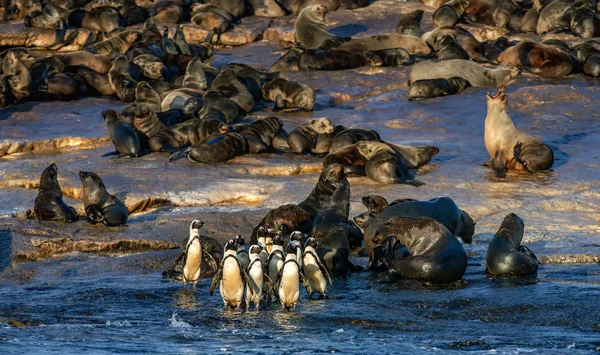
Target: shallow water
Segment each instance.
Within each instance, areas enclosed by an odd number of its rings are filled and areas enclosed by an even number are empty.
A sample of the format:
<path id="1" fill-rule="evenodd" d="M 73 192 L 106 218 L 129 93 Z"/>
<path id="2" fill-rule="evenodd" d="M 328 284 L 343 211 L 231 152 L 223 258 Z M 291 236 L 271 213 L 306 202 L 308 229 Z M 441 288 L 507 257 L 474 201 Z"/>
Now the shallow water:
<path id="1" fill-rule="evenodd" d="M 182 289 L 182 284 L 162 278 L 159 272 L 138 274 L 121 271 L 96 272 L 101 264 L 122 263 L 132 256 L 114 259 L 74 255 L 60 261 L 45 261 L 35 269 L 43 271 L 28 285 L 0 285 L 0 344 L 3 353 L 63 353 L 82 352 L 105 353 L 129 352 L 158 353 L 370 353 L 424 353 L 466 350 L 478 353 L 503 354 L 534 353 L 570 354 L 600 351 L 600 311 L 596 303 L 600 298 L 600 265 L 545 265 L 539 271 L 537 280 L 526 281 L 487 278 L 483 274 L 482 260 L 473 259 L 463 281 L 446 287 L 426 287 L 411 283 L 392 284 L 369 272 L 354 274 L 345 280 L 335 279 L 330 291 L 332 299 L 308 301 L 304 290 L 295 313 L 284 312 L 279 304 L 265 302 L 259 311 L 225 311 L 218 292 L 209 297 L 210 278 L 201 280 L 196 294 Z M 19 320 L 27 326 L 17 328 L 13 320 Z"/>

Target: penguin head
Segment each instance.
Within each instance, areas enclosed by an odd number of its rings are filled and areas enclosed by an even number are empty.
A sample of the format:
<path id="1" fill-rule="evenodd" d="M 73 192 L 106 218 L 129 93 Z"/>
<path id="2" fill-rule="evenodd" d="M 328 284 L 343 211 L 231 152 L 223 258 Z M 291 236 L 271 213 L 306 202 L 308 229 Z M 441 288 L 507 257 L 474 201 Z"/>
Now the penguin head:
<path id="1" fill-rule="evenodd" d="M 264 226 L 260 226 L 257 231 L 257 237 L 259 238 L 263 237 L 264 239 L 267 230 Z"/>
<path id="2" fill-rule="evenodd" d="M 296 254 L 297 252 L 297 245 L 294 243 L 289 243 L 287 246 L 286 253 L 289 254 Z"/>
<path id="3" fill-rule="evenodd" d="M 283 246 L 284 240 L 283 242 L 283 237 L 279 235 L 276 235 L 273 239 L 273 245 Z"/>
<path id="4" fill-rule="evenodd" d="M 227 243 L 225 247 L 226 252 L 227 251 L 229 250 L 233 251 L 237 251 L 238 247 L 237 245 L 237 241 L 234 239 L 230 239 Z"/>
<path id="5" fill-rule="evenodd" d="M 291 233 L 290 238 L 291 241 L 302 241 L 303 237 L 303 234 L 299 231 L 295 231 Z"/>
<path id="6" fill-rule="evenodd" d="M 245 241 L 243 236 L 241 235 L 236 235 L 236 240 L 239 247 L 240 245 L 240 247 L 245 245 Z"/>
<path id="7" fill-rule="evenodd" d="M 198 220 L 194 220 L 191 222 L 190 229 L 196 229 L 198 230 L 203 227 L 206 223 L 204 221 Z"/>
<path id="8" fill-rule="evenodd" d="M 263 249 L 260 245 L 252 245 L 249 250 L 251 256 L 252 255 L 259 255 Z"/>
<path id="9" fill-rule="evenodd" d="M 318 244 L 316 239 L 312 237 L 306 241 L 306 245 L 307 247 L 311 247 L 315 249 L 316 249 Z"/>

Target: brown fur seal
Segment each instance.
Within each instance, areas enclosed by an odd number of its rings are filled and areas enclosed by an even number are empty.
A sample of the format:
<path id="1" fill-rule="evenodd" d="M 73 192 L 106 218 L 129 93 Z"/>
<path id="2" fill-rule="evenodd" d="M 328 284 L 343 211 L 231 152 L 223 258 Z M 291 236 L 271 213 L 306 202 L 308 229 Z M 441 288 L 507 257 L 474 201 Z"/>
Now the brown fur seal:
<path id="1" fill-rule="evenodd" d="M 118 226 L 126 223 L 128 215 L 127 209 L 124 203 L 114 196 L 106 191 L 105 185 L 100 177 L 96 174 L 92 172 L 86 172 L 80 171 L 79 174 L 83 187 L 83 201 L 85 208 L 86 216 L 89 223 L 94 224 L 101 222 L 107 226 Z"/>
<path id="2" fill-rule="evenodd" d="M 27 17 L 25 16 L 34 12 L 39 12 L 43 10 L 42 4 L 42 0 L 8 0 L 5 5 L 4 10 L 2 14 L 2 19 L 4 22 Z"/>
<path id="3" fill-rule="evenodd" d="M 110 84 L 110 81 L 107 74 L 99 73 L 93 70 L 86 67 L 77 67 L 76 74 L 81 78 L 91 87 L 95 90 L 101 95 L 112 95 L 116 93 Z"/>
<path id="4" fill-rule="evenodd" d="M 438 27 L 445 27 L 454 26 L 461 18 L 464 12 L 469 5 L 469 1 L 465 0 L 450 0 L 436 10 L 433 14 L 433 20 L 434 24 Z"/>
<path id="5" fill-rule="evenodd" d="M 509 83 L 518 76 L 519 72 L 517 68 L 505 68 L 489 69 L 467 60 L 456 59 L 452 60 L 437 62 L 421 62 L 416 64 L 412 67 L 408 77 L 408 83 L 409 85 L 418 80 L 444 78 L 450 78 L 458 76 L 468 81 L 474 87 L 499 87 Z"/>
<path id="6" fill-rule="evenodd" d="M 561 28 L 570 28 L 570 17 L 568 12 L 574 4 L 574 1 L 570 0 L 553 0 L 541 9 L 537 24 L 536 31 L 539 35 Z"/>
<path id="7" fill-rule="evenodd" d="M 471 85 L 467 80 L 459 77 L 453 77 L 449 78 L 429 79 L 415 81 L 411 84 L 407 93 L 407 97 L 410 101 L 450 95 L 459 94 Z"/>
<path id="8" fill-rule="evenodd" d="M 160 23 L 164 23 L 177 24 L 189 18 L 187 13 L 183 7 L 183 6 L 173 1 L 160 1 L 156 2 L 152 9 L 155 14 L 153 17 L 156 22 Z"/>
<path id="9" fill-rule="evenodd" d="M 315 100 L 315 91 L 307 85 L 301 84 L 281 78 L 277 78 L 264 84 L 261 91 L 263 98 L 267 101 L 275 101 L 275 109 L 292 108 L 299 108 L 309 111 L 313 111 Z"/>
<path id="10" fill-rule="evenodd" d="M 470 59 L 468 54 L 458 43 L 456 39 L 451 33 L 445 33 L 437 37 L 433 47 L 436 52 L 438 61 L 446 60 L 459 59 L 463 59 L 467 60 Z"/>
<path id="11" fill-rule="evenodd" d="M 141 54 L 132 58 L 131 62 L 141 69 L 143 73 L 144 77 L 151 79 L 162 79 L 163 75 L 164 65 L 160 59 L 152 55 L 148 54 Z"/>
<path id="12" fill-rule="evenodd" d="M 132 102 L 135 100 L 135 93 L 137 82 L 130 76 L 128 69 L 129 64 L 127 58 L 124 56 L 118 56 L 115 60 L 112 67 L 109 72 L 108 75 L 111 86 L 121 101 Z"/>
<path id="13" fill-rule="evenodd" d="M 173 148 L 180 148 L 186 145 L 190 145 L 194 146 L 202 144 L 210 137 L 217 135 L 222 135 L 228 133 L 229 127 L 224 123 L 218 120 L 205 119 L 205 120 L 192 119 L 175 125 L 159 132 L 149 139 L 149 143 L 151 151 L 169 151 Z M 164 147 L 166 143 L 168 146 Z"/>
<path id="14" fill-rule="evenodd" d="M 311 69 L 316 70 L 336 70 L 351 69 L 366 66 L 370 66 L 377 67 L 382 65 L 383 63 L 379 56 L 369 52 L 356 53 L 339 50 L 330 50 L 326 51 L 318 49 L 307 49 L 298 57 L 298 70 L 307 70 Z"/>
<path id="15" fill-rule="evenodd" d="M 5 85 L 8 85 L 3 89 L 7 92 L 10 91 L 11 95 L 11 99 L 4 102 L 4 105 L 22 102 L 30 96 L 31 90 L 31 76 L 27 68 L 22 61 L 18 59 L 16 52 L 11 50 L 7 52 L 2 62 L 2 68 L 4 76 Z"/>
<path id="16" fill-rule="evenodd" d="M 520 42 L 516 45 L 507 49 L 498 56 L 498 63 L 509 63 L 516 67 L 524 68 L 535 74 L 546 77 L 560 77 L 568 75 L 578 68 L 579 64 L 576 58 L 557 46 L 543 44 L 526 40 Z"/>
<path id="17" fill-rule="evenodd" d="M 435 220 L 424 217 L 419 218 L 393 217 L 385 222 L 377 231 L 373 239 L 378 244 L 389 243 L 387 248 L 390 252 L 389 269 L 388 275 L 392 281 L 402 278 L 406 278 L 431 283 L 449 283 L 461 279 L 467 267 L 467 255 L 462 245 L 454 235 L 445 227 Z M 407 248 L 410 256 L 394 255 L 395 246 L 396 242 Z"/>
<path id="18" fill-rule="evenodd" d="M 195 4 L 192 8 L 193 14 L 190 22 L 208 31 L 213 31 L 206 40 L 210 41 L 215 32 L 218 36 L 219 35 L 227 31 L 233 27 L 233 18 L 230 13 L 218 6 L 209 4 Z"/>
<path id="19" fill-rule="evenodd" d="M 238 121 L 240 117 L 239 108 L 238 110 L 237 104 L 222 94 L 218 90 L 209 89 L 202 97 L 206 104 L 202 111 L 209 111 L 213 109 L 217 111 L 222 114 L 224 118 L 226 123 L 232 123 Z"/>
<path id="20" fill-rule="evenodd" d="M 510 47 L 510 43 L 506 37 L 499 37 L 498 39 L 491 41 L 487 41 L 485 44 L 485 54 L 488 59 L 490 63 L 498 64 L 498 56 L 504 51 Z"/>
<path id="21" fill-rule="evenodd" d="M 159 94 L 146 82 L 139 82 L 136 87 L 135 92 L 135 105 L 145 104 L 151 110 L 155 112 L 161 111 L 161 99 Z"/>
<path id="22" fill-rule="evenodd" d="M 161 130 L 166 130 L 167 128 L 158 118 L 155 112 L 145 104 L 140 104 L 135 106 L 134 126 L 136 130 L 144 134 L 146 137 L 151 138 L 158 134 Z M 156 150 L 159 151 L 160 147 Z"/>
<path id="23" fill-rule="evenodd" d="M 286 13 L 281 7 L 275 0 L 249 0 L 252 9 L 255 16 L 272 17 L 280 17 L 285 16 Z"/>
<path id="24" fill-rule="evenodd" d="M 224 68 L 213 81 L 211 88 L 218 91 L 225 96 L 237 104 L 245 113 L 251 113 L 255 106 L 255 100 L 253 95 L 249 91 L 244 84 L 237 76 L 235 71 L 230 68 Z"/>
<path id="25" fill-rule="evenodd" d="M 380 140 L 380 136 L 376 131 L 354 128 L 350 128 L 342 131 L 335 135 L 329 147 L 330 152 L 336 151 L 342 148 L 356 143 L 360 141 L 376 141 Z"/>
<path id="26" fill-rule="evenodd" d="M 271 116 L 263 119 L 257 120 L 248 125 L 247 125 L 240 129 L 239 133 L 244 137 L 248 144 L 248 151 L 252 154 L 258 154 L 273 151 L 273 141 L 283 126 L 280 120 L 276 117 Z"/>
<path id="27" fill-rule="evenodd" d="M 53 1 L 55 2 L 47 2 L 44 7 L 43 10 L 30 12 L 24 19 L 24 25 L 27 27 L 31 27 L 43 29 L 61 29 L 66 28 L 65 20 L 69 13 L 69 6 L 68 2 Z"/>
<path id="28" fill-rule="evenodd" d="M 415 10 L 401 17 L 399 21 L 396 26 L 396 30 L 398 34 L 405 35 L 409 35 L 421 38 L 424 33 L 420 26 L 420 25 L 424 11 L 422 10 Z"/>
<path id="29" fill-rule="evenodd" d="M 128 30 L 115 35 L 106 40 L 86 46 L 85 49 L 87 51 L 94 54 L 101 54 L 110 55 L 116 53 L 125 54 L 129 49 L 132 45 L 140 39 L 141 35 L 138 31 L 134 31 Z"/>
<path id="30" fill-rule="evenodd" d="M 492 10 L 492 15 L 494 23 L 498 28 L 506 28 L 510 22 L 511 18 L 515 12 L 519 7 L 516 1 L 512 0 L 508 0 L 506 1 L 495 1 Z"/>
<path id="31" fill-rule="evenodd" d="M 238 133 L 230 132 L 228 134 L 214 138 L 203 144 L 191 147 L 179 152 L 175 153 L 169 157 L 169 162 L 180 156 L 185 154 L 188 160 L 192 162 L 211 163 L 223 162 L 228 161 L 238 156 L 248 154 L 249 150 L 248 143 L 244 137 Z"/>
<path id="32" fill-rule="evenodd" d="M 316 138 L 320 134 L 328 134 L 333 133 L 335 127 L 329 118 L 316 118 L 293 129 L 288 135 L 287 143 L 292 151 L 298 154 L 303 154 L 310 153 L 315 143 Z"/>
<path id="33" fill-rule="evenodd" d="M 76 51 L 76 52 L 53 54 L 53 57 L 59 59 L 63 63 L 65 67 L 72 66 L 79 66 L 86 67 L 99 73 L 105 74 L 109 72 L 113 64 L 114 59 L 109 55 L 100 55 L 94 54 L 84 51 Z"/>
<path id="34" fill-rule="evenodd" d="M 57 166 L 53 163 L 43 171 L 40 179 L 39 192 L 35 201 L 34 212 L 37 219 L 42 220 L 46 220 L 66 222 L 72 222 L 77 220 L 77 215 L 75 209 L 65 204 L 62 199 L 62 193 L 57 178 Z"/>
<path id="35" fill-rule="evenodd" d="M 367 160 L 360 154 L 356 144 L 352 144 L 336 150 L 328 154 L 323 160 L 323 167 L 325 168 L 330 165 L 334 164 L 338 164 L 344 167 L 346 175 L 366 176 L 365 165 Z"/>
<path id="36" fill-rule="evenodd" d="M 600 42 L 590 40 L 583 43 L 577 45 L 573 48 L 578 58 L 583 64 L 583 72 L 588 75 L 595 77 L 600 77 Z"/>
<path id="37" fill-rule="evenodd" d="M 194 57 L 188 64 L 185 75 L 183 81 L 183 88 L 190 88 L 198 90 L 205 90 L 211 85 L 213 81 L 218 75 L 218 70 L 214 68 L 207 64 L 203 63 L 200 57 Z"/>
<path id="38" fill-rule="evenodd" d="M 390 49 L 374 51 L 372 53 L 378 56 L 383 62 L 383 66 L 390 67 L 394 67 L 406 65 L 410 65 L 414 63 L 414 58 L 410 56 L 410 53 L 406 50 L 402 48 L 393 48 L 395 49 Z"/>
<path id="39" fill-rule="evenodd" d="M 391 34 L 376 35 L 358 39 L 353 39 L 343 44 L 336 48 L 338 50 L 343 50 L 351 52 L 360 52 L 373 51 L 397 48 L 403 48 L 413 55 L 426 55 L 430 54 L 431 50 L 425 41 L 419 38 L 409 35 L 403 35 L 395 33 L 389 33 Z"/>
<path id="40" fill-rule="evenodd" d="M 511 213 L 504 218 L 498 231 L 490 242 L 486 254 L 486 270 L 490 275 L 499 276 L 523 276 L 535 274 L 538 268 L 538 260 L 534 253 L 528 248 L 521 244 L 523 238 L 524 228 L 524 223 L 520 217 L 513 213 Z"/>
<path id="41" fill-rule="evenodd" d="M 600 35 L 600 20 L 595 15 L 596 11 L 596 7 L 591 3 L 585 3 L 574 11 L 571 17 L 571 21 L 570 26 L 572 32 L 583 38 L 589 38 L 596 37 Z"/>
<path id="42" fill-rule="evenodd" d="M 106 6 L 94 8 L 90 11 L 80 10 L 76 10 L 70 13 L 68 17 L 69 25 L 78 28 L 84 28 L 92 31 L 110 33 L 121 26 L 119 25 L 124 24 L 121 20 L 121 16 L 118 10 L 111 7 Z"/>
<path id="43" fill-rule="evenodd" d="M 527 11 L 524 16 L 520 27 L 520 31 L 525 33 L 530 32 L 536 32 L 538 20 L 539 20 L 539 15 L 540 15 L 538 10 L 534 8 L 532 8 Z"/>
<path id="44" fill-rule="evenodd" d="M 491 158 L 491 165 L 494 172 L 497 177 L 506 177 L 506 170 L 526 170 L 530 172 L 535 172 L 549 170 L 552 166 L 554 161 L 554 157 L 552 149 L 532 136 L 522 132 L 516 128 L 512 120 L 507 112 L 507 97 L 505 88 L 503 86 L 494 96 L 486 95 L 488 108 L 485 124 L 485 132 L 484 139 L 487 150 Z"/>
<path id="45" fill-rule="evenodd" d="M 106 123 L 110 138 L 116 150 L 117 156 L 123 156 L 138 157 L 140 150 L 140 142 L 138 137 L 134 130 L 121 119 L 115 110 L 108 110 L 101 113 Z"/>
<path id="46" fill-rule="evenodd" d="M 313 217 L 317 215 L 320 210 L 329 204 L 331 197 L 338 187 L 347 182 L 347 179 L 342 165 L 333 164 L 324 168 L 319 177 L 319 179 L 315 187 L 304 201 L 298 204 L 298 206 L 305 210 Z"/>
<path id="47" fill-rule="evenodd" d="M 398 183 L 412 185 L 418 187 L 425 184 L 423 182 L 413 179 L 411 175 L 408 171 L 399 153 L 388 145 L 382 142 L 365 141 L 361 141 L 355 144 L 359 152 L 367 161 L 365 164 L 365 171 L 367 176 L 374 181 L 390 184 Z"/>
<path id="48" fill-rule="evenodd" d="M 319 47 L 324 41 L 333 36 L 326 30 L 325 16 L 329 10 L 326 6 L 319 4 L 315 4 L 306 7 L 301 11 L 294 25 L 296 42 L 302 44 L 303 47 L 309 49 Z"/>
<path id="49" fill-rule="evenodd" d="M 406 167 L 410 169 L 418 169 L 423 166 L 429 163 L 433 157 L 439 153 L 439 148 L 432 146 L 416 146 L 398 145 L 386 142 L 386 144 L 392 148 L 401 155 L 402 160 Z"/>
<path id="50" fill-rule="evenodd" d="M 472 60 L 480 62 L 487 62 L 487 59 L 483 53 L 483 49 L 481 43 L 468 31 L 460 27 L 443 27 L 437 28 L 432 31 L 425 33 L 422 38 L 426 43 L 435 49 L 439 44 L 439 37 L 449 34 L 453 35 L 458 44 L 468 55 Z"/>

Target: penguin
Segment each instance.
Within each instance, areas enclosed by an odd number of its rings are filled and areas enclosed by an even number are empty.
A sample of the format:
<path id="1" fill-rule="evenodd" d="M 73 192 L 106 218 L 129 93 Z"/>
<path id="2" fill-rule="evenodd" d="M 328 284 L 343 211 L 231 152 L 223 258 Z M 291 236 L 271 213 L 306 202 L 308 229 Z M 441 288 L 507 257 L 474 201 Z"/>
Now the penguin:
<path id="1" fill-rule="evenodd" d="M 191 56 L 191 52 L 188 44 L 185 39 L 185 37 L 183 31 L 183 26 L 180 24 L 177 28 L 177 29 L 174 35 L 174 39 L 173 41 L 176 46 L 178 49 L 179 54 L 188 55 L 186 56 Z"/>
<path id="2" fill-rule="evenodd" d="M 245 241 L 243 236 L 242 235 L 238 235 L 237 234 L 236 239 L 238 245 L 237 256 L 243 269 L 246 270 L 250 264 L 250 260 L 247 252 L 245 246 Z"/>
<path id="3" fill-rule="evenodd" d="M 175 44 L 168 36 L 168 27 L 164 25 L 163 30 L 163 35 L 161 39 L 161 44 L 163 48 L 164 53 L 166 54 L 170 54 L 175 55 L 179 54 L 178 48 Z"/>
<path id="4" fill-rule="evenodd" d="M 203 255 L 199 231 L 205 224 L 203 221 L 197 220 L 191 221 L 190 227 L 189 238 L 185 250 L 183 262 L 183 276 L 184 290 L 187 290 L 187 282 L 192 283 L 192 288 L 195 293 L 196 291 L 196 285 L 200 275 Z"/>
<path id="5" fill-rule="evenodd" d="M 273 247 L 272 251 L 269 256 L 268 263 L 268 276 L 274 281 L 283 264 L 285 260 L 285 254 L 283 250 L 283 238 L 280 236 L 275 236 L 273 243 Z M 275 290 L 278 289 L 278 285 L 275 281 Z"/>
<path id="6" fill-rule="evenodd" d="M 268 294 L 272 292 L 272 283 L 270 279 L 264 271 L 260 257 L 263 248 L 258 245 L 252 245 L 250 248 L 250 263 L 247 269 L 247 273 L 254 288 L 251 287 L 247 286 L 246 291 L 246 307 L 249 311 L 251 302 L 255 304 L 255 310 L 259 311 L 259 305 L 263 295 L 263 290 L 267 290 Z M 254 289 L 258 292 L 253 292 Z"/>
<path id="7" fill-rule="evenodd" d="M 272 229 L 268 228 L 266 231 L 265 239 L 265 243 L 267 250 L 267 251 L 270 255 L 272 253 L 273 245 L 273 240 L 276 235 L 276 232 Z"/>
<path id="8" fill-rule="evenodd" d="M 262 226 L 258 228 L 257 237 L 257 242 L 260 247 L 261 245 L 261 250 L 260 254 L 261 262 L 263 266 L 263 269 L 267 270 L 268 268 L 268 264 L 269 252 L 267 251 L 266 244 L 265 236 L 266 234 L 266 228 Z"/>
<path id="9" fill-rule="evenodd" d="M 290 238 L 290 243 L 296 244 L 297 248 L 297 261 L 301 271 L 303 267 L 302 246 L 303 235 L 300 231 L 295 231 L 291 233 Z"/>
<path id="10" fill-rule="evenodd" d="M 308 295 L 310 299 L 314 291 L 319 292 L 322 298 L 327 298 L 326 293 L 327 280 L 331 285 L 332 283 L 330 275 L 325 267 L 320 260 L 316 251 L 318 246 L 316 239 L 311 237 L 307 240 L 303 256 L 304 266 L 303 270 L 309 285 L 307 289 Z"/>
<path id="11" fill-rule="evenodd" d="M 210 291 L 211 297 L 218 284 L 220 291 L 224 303 L 224 307 L 233 310 L 240 306 L 243 298 L 246 287 L 251 284 L 248 276 L 246 272 L 241 266 L 237 256 L 238 245 L 235 239 L 230 239 L 226 245 L 224 255 L 219 268 L 212 281 Z"/>
<path id="12" fill-rule="evenodd" d="M 282 305 L 286 311 L 290 311 L 295 308 L 299 298 L 300 290 L 300 283 L 301 281 L 308 290 L 308 284 L 305 279 L 296 259 L 297 245 L 293 243 L 289 243 L 287 247 L 287 255 L 282 267 L 276 276 L 275 283 L 278 284 L 277 289 L 279 298 Z"/>

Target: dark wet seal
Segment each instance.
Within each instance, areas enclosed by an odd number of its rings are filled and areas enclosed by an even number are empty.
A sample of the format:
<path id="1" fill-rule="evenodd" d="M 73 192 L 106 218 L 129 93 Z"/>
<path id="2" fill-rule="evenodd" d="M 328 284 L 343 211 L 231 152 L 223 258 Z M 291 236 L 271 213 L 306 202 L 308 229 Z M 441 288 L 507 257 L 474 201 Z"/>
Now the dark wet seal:
<path id="1" fill-rule="evenodd" d="M 366 66 L 378 67 L 382 65 L 383 63 L 382 59 L 376 54 L 369 52 L 364 52 L 358 53 L 339 50 L 306 49 L 300 56 L 298 60 L 298 70 L 336 70 L 351 69 Z"/>
<path id="2" fill-rule="evenodd" d="M 85 208 L 86 216 L 89 223 L 94 224 L 101 222 L 107 226 L 118 226 L 123 225 L 127 222 L 128 212 L 124 203 L 110 193 L 108 193 L 102 180 L 98 175 L 92 172 L 86 172 L 80 171 L 79 174 L 83 187 L 83 201 Z"/>
<path id="3" fill-rule="evenodd" d="M 122 156 L 137 157 L 140 152 L 140 142 L 137 135 L 132 128 L 121 119 L 115 110 L 108 110 L 101 113 L 106 123 L 110 138 L 116 150 L 117 156 Z"/>
<path id="4" fill-rule="evenodd" d="M 333 133 L 335 128 L 334 125 L 329 118 L 316 118 L 293 129 L 288 135 L 287 141 L 288 145 L 293 152 L 299 154 L 305 154 L 310 153 L 315 146 L 317 137 L 322 134 L 329 134 Z"/>
<path id="5" fill-rule="evenodd" d="M 459 94 L 463 92 L 466 88 L 471 86 L 468 81 L 460 77 L 452 77 L 445 79 L 443 78 L 435 79 L 417 80 L 410 85 L 407 95 L 408 100 L 412 101 L 444 96 Z"/>
<path id="6" fill-rule="evenodd" d="M 58 173 L 56 164 L 53 163 L 43 171 L 40 180 L 39 192 L 36 198 L 34 208 L 35 216 L 40 220 L 48 220 L 66 222 L 75 222 L 78 218 L 75 209 L 65 204 L 62 198 L 62 193 L 57 178 Z"/>
<path id="7" fill-rule="evenodd" d="M 371 141 L 361 141 L 356 144 L 359 153 L 366 159 L 365 168 L 366 175 L 372 180 L 386 184 L 406 184 L 418 187 L 425 184 L 422 182 L 414 179 L 408 170 L 400 154 L 386 143 Z"/>
<path id="8" fill-rule="evenodd" d="M 135 101 L 135 96 L 137 83 L 131 76 L 128 70 L 129 62 L 125 56 L 118 56 L 115 60 L 108 74 L 109 81 L 112 88 L 121 100 L 127 102 L 131 102 Z"/>

